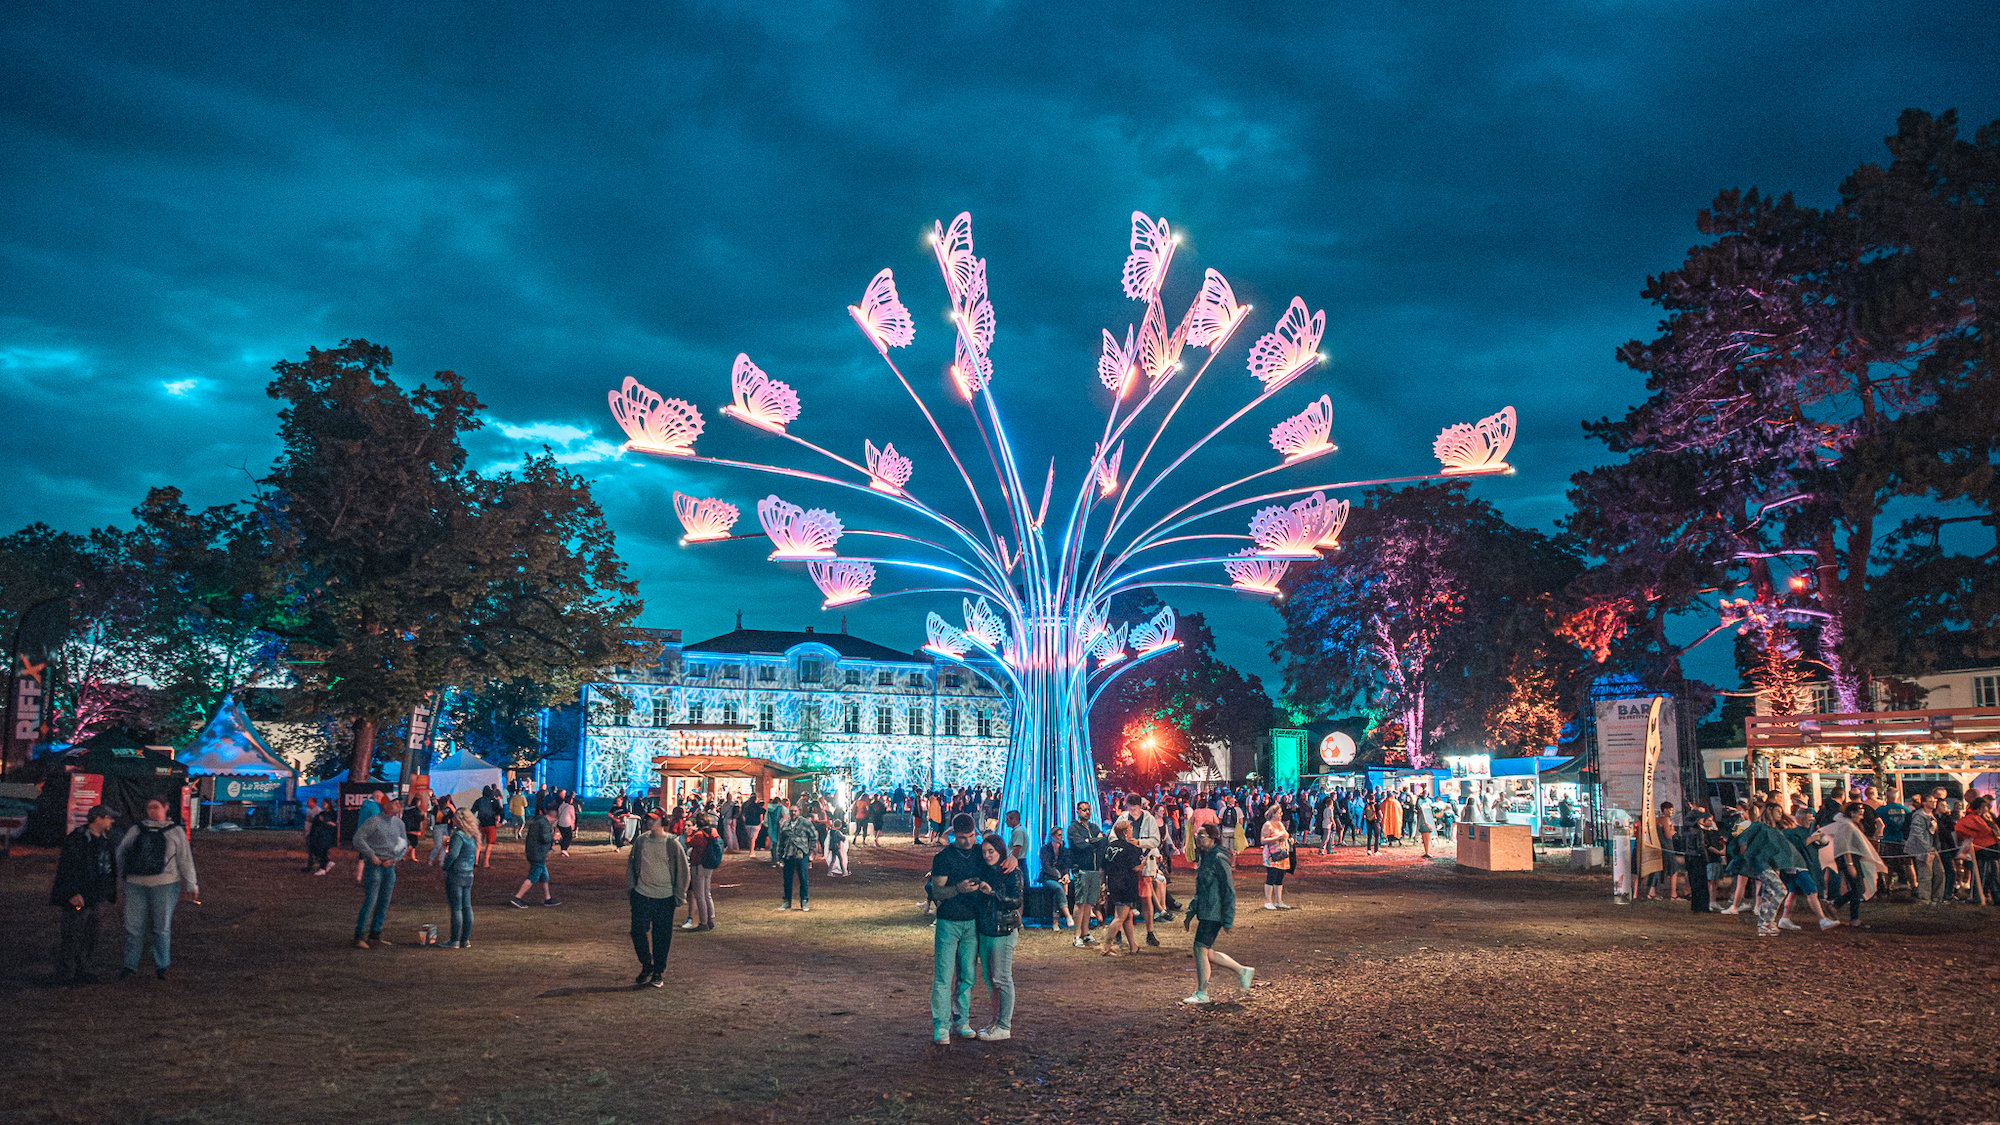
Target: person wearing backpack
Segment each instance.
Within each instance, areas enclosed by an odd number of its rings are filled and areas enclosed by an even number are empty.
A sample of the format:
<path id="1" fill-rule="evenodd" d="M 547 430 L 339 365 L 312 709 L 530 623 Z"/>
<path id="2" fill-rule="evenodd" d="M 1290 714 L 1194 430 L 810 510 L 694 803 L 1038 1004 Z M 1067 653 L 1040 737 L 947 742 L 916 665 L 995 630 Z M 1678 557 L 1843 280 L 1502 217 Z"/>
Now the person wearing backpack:
<path id="1" fill-rule="evenodd" d="M 720 867 L 723 856 L 723 845 L 712 818 L 708 813 L 699 813 L 695 819 L 695 828 L 688 840 L 688 854 L 694 860 L 689 895 L 689 917 L 681 928 L 685 930 L 705 931 L 714 930 L 714 906 L 711 887 L 714 871 Z"/>
<path id="2" fill-rule="evenodd" d="M 135 974 L 150 933 L 156 976 L 164 980 L 170 964 L 171 924 L 175 906 L 183 891 L 192 902 L 199 902 L 199 888 L 186 829 L 168 820 L 167 802 L 154 797 L 146 802 L 144 820 L 128 829 L 115 850 L 115 861 L 124 878 L 126 944 L 120 978 Z"/>
<path id="3" fill-rule="evenodd" d="M 484 788 L 480 797 L 472 803 L 471 808 L 480 831 L 480 853 L 477 860 L 478 866 L 491 867 L 492 853 L 497 840 L 498 826 L 505 813 L 493 785 Z"/>

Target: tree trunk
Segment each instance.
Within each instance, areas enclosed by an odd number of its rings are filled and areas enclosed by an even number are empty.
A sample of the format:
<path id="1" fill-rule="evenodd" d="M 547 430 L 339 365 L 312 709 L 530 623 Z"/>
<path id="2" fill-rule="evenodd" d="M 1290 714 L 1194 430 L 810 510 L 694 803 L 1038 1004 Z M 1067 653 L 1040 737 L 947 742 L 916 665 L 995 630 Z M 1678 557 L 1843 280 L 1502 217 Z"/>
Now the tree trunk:
<path id="1" fill-rule="evenodd" d="M 377 730 L 377 722 L 374 718 L 353 719 L 354 736 L 349 773 L 350 782 L 367 781 L 372 764 L 372 756 Z"/>

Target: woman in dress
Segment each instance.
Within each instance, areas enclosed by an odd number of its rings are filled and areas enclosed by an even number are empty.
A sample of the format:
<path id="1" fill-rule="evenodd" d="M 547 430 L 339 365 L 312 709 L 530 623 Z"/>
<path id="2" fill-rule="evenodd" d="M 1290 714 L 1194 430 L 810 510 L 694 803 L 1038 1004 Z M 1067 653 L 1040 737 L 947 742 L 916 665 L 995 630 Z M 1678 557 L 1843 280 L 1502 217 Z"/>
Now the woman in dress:
<path id="1" fill-rule="evenodd" d="M 1236 973 L 1239 985 L 1247 995 L 1255 969 L 1240 964 L 1228 955 L 1214 948 L 1215 939 L 1224 930 L 1233 930 L 1235 899 L 1232 863 L 1222 846 L 1221 833 L 1215 825 L 1204 824 L 1195 830 L 1194 841 L 1197 855 L 1195 897 L 1184 919 L 1184 930 L 1198 923 L 1193 941 L 1197 988 L 1183 1003 L 1194 1005 L 1209 1003 L 1208 987 L 1213 966 Z"/>
<path id="2" fill-rule="evenodd" d="M 1265 867 L 1264 910 L 1288 910 L 1293 908 L 1283 901 L 1283 882 L 1294 860 L 1291 833 L 1285 828 L 1282 807 L 1274 803 L 1268 810 L 1260 835 L 1263 862 Z"/>

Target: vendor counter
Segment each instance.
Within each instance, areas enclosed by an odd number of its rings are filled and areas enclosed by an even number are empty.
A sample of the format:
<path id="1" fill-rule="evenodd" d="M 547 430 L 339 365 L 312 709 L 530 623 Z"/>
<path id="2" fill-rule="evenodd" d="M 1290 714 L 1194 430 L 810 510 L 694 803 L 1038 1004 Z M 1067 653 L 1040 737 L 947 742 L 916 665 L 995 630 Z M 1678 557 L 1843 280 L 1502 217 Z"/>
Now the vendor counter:
<path id="1" fill-rule="evenodd" d="M 1456 862 L 1461 866 L 1490 871 L 1529 871 L 1534 869 L 1533 832 L 1529 825 L 1472 823 L 1462 822 L 1455 827 Z"/>

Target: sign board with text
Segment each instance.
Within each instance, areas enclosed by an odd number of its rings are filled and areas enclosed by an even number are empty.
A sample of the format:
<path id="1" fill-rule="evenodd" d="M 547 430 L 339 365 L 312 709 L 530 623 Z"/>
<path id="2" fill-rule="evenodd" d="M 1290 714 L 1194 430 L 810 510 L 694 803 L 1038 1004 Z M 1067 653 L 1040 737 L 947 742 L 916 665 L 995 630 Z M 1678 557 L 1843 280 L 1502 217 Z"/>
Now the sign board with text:
<path id="1" fill-rule="evenodd" d="M 1606 810 L 1623 810 L 1636 825 L 1652 801 L 1671 801 L 1677 809 L 1684 807 L 1678 763 L 1677 711 L 1670 697 L 1649 697 L 1601 701 L 1596 704 L 1599 773 Z M 1665 698 L 1659 717 L 1659 758 L 1648 773 L 1648 726 L 1654 698 Z M 1647 782 L 1651 780 L 1652 800 L 1647 798 Z"/>
<path id="2" fill-rule="evenodd" d="M 104 786 L 104 777 L 98 774 L 82 772 L 70 773 L 65 832 L 72 831 L 86 823 L 89 809 L 103 802 Z"/>

